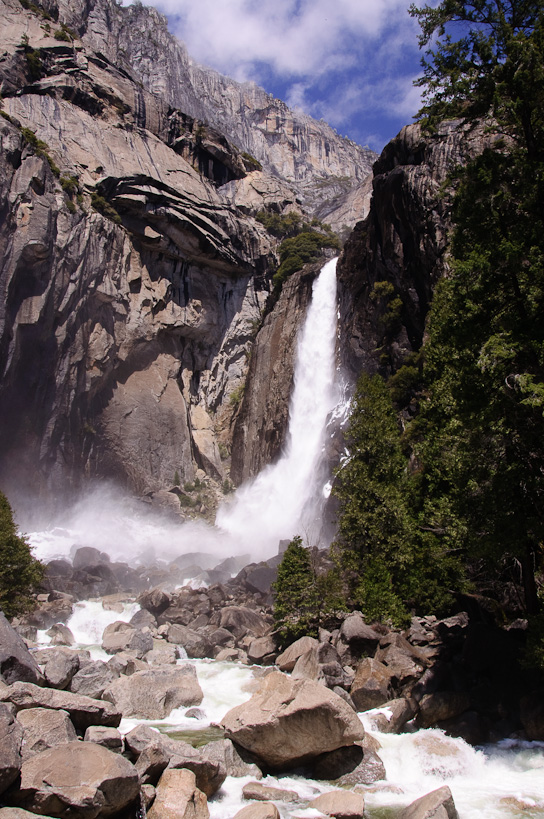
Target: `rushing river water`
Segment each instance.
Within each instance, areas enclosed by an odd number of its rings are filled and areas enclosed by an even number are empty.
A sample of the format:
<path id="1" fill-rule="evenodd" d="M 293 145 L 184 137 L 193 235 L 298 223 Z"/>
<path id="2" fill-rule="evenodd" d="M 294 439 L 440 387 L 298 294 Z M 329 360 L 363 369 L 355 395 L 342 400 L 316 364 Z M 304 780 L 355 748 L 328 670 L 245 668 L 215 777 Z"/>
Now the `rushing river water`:
<path id="1" fill-rule="evenodd" d="M 336 260 L 327 264 L 314 284 L 312 301 L 299 343 L 287 446 L 279 461 L 237 492 L 233 503 L 220 510 L 217 529 L 199 524 L 165 527 L 150 518 L 135 519 L 133 514 L 108 506 L 106 496 L 100 497 L 100 515 L 89 505 L 73 527 L 32 534 L 31 539 L 38 556 L 47 559 L 69 553 L 74 544 L 95 546 L 108 551 L 113 559 L 159 556 L 167 560 L 189 551 L 213 551 L 222 558 L 233 552 L 256 551 L 260 557 L 273 555 L 279 540 L 298 533 L 312 537 L 319 526 L 319 506 L 323 499 L 320 466 L 327 420 L 339 402 L 335 363 L 336 316 Z M 521 819 L 525 817 L 544 817 L 544 743 L 508 741 L 476 749 L 435 729 L 397 735 L 375 733 L 366 713 L 359 716 L 381 745 L 380 755 L 387 771 L 386 780 L 364 790 L 368 819 L 388 819 L 412 801 L 446 783 L 450 786 L 461 819 Z M 214 736 L 213 726 L 233 707 L 250 699 L 256 670 L 245 665 L 204 660 L 188 660 L 195 666 L 204 695 L 201 721 L 185 717 L 186 709 L 178 709 L 154 726 L 175 736 L 191 737 L 196 744 Z M 89 647 L 94 659 L 108 659 L 100 647 L 103 628 L 114 620 L 129 620 L 138 606 L 127 606 L 122 614 L 104 610 L 98 601 L 78 604 L 68 623 L 80 647 Z M 301 805 L 278 804 L 282 816 L 309 819 L 316 815 L 304 803 L 332 787 L 326 782 L 284 776 L 266 778 L 265 783 L 297 791 L 301 798 Z M 243 806 L 242 787 L 249 779 L 228 777 L 220 792 L 209 801 L 211 819 L 229 819 Z M 126 733 L 136 722 L 125 718 L 120 726 Z M 46 644 L 49 640 L 42 632 L 39 639 Z M 113 509 L 107 521 L 106 509 Z"/>
<path id="2" fill-rule="evenodd" d="M 387 819 L 419 797 L 445 784 L 450 787 L 461 819 L 524 819 L 544 817 L 544 743 L 509 740 L 475 749 L 462 740 L 448 737 L 441 730 L 431 729 L 396 735 L 378 733 L 371 728 L 371 712 L 358 714 L 368 731 L 382 745 L 379 754 L 386 768 L 386 779 L 362 790 L 365 796 L 368 819 Z M 178 660 L 195 666 L 204 697 L 200 707 L 203 719 L 186 718 L 186 708 L 175 709 L 166 719 L 147 723 L 173 736 L 198 744 L 218 737 L 213 728 L 231 708 L 248 700 L 254 689 L 259 668 L 210 660 Z M 116 619 L 129 620 L 138 607 L 133 604 L 126 606 L 122 614 L 104 610 L 99 602 L 80 603 L 68 623 L 82 648 L 89 648 L 94 659 L 108 659 L 100 647 L 100 631 Z M 278 803 L 283 818 L 310 819 L 318 814 L 305 808 L 305 803 L 321 793 L 331 790 L 330 783 L 283 775 L 279 777 L 267 776 L 263 783 L 296 791 L 302 799 L 299 805 Z M 211 819 L 229 819 L 245 804 L 241 788 L 251 779 L 228 777 L 220 791 L 209 803 Z M 119 729 L 125 734 L 140 721 L 124 718 Z M 40 633 L 41 642 L 48 643 L 45 633 Z"/>

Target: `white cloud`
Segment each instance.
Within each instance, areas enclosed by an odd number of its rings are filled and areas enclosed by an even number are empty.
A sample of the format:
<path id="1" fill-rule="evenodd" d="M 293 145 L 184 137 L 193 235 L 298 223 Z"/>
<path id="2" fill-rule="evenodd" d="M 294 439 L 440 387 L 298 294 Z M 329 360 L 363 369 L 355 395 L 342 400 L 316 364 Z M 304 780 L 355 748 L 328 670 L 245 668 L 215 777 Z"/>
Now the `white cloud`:
<path id="1" fill-rule="evenodd" d="M 419 107 L 419 90 L 411 87 L 417 48 L 417 24 L 407 13 L 408 0 L 263 0 L 163 0 L 145 0 L 156 5 L 171 18 L 171 30 L 185 43 L 193 59 L 241 81 L 251 79 L 270 91 L 280 86 L 282 95 L 290 106 L 301 109 L 318 118 L 322 117 L 339 129 L 353 118 L 372 112 L 383 112 L 391 117 L 404 117 L 408 122 Z"/>

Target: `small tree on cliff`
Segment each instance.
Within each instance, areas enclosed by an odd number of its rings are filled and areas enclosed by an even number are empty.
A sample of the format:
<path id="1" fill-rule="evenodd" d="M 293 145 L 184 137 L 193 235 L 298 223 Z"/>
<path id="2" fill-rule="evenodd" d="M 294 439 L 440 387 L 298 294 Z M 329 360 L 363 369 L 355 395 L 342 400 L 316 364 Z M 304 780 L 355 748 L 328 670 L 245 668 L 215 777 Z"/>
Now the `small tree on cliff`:
<path id="1" fill-rule="evenodd" d="M 12 617 L 32 608 L 33 602 L 31 591 L 41 580 L 44 572 L 44 568 L 40 561 L 33 557 L 28 543 L 25 537 L 17 534 L 12 512 L 10 505 L 4 494 L 0 492 L 0 607 L 7 617 Z"/>

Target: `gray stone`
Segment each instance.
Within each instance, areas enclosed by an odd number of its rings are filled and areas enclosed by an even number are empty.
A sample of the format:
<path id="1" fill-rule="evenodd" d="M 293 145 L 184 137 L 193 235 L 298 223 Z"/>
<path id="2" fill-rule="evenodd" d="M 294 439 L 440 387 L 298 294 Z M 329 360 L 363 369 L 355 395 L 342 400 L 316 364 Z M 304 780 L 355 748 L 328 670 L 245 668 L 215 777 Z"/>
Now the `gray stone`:
<path id="1" fill-rule="evenodd" d="M 458 815 L 449 786 L 443 786 L 415 801 L 400 813 L 399 819 L 459 819 Z"/>
<path id="2" fill-rule="evenodd" d="M 43 675 L 37 663 L 30 653 L 23 639 L 11 626 L 2 612 L 0 612 L 0 673 L 4 681 L 9 685 L 17 681 L 27 682 L 42 685 L 44 681 Z"/>
<path id="3" fill-rule="evenodd" d="M 17 778 L 22 763 L 21 750 L 23 735 L 23 729 L 19 722 L 14 717 L 7 705 L 0 703 L 0 794 L 4 792 Z"/>
<path id="4" fill-rule="evenodd" d="M 119 725 L 122 713 L 108 702 L 100 701 L 80 695 L 58 690 L 41 688 L 30 683 L 17 682 L 7 688 L 6 692 L 0 692 L 0 699 L 14 704 L 18 711 L 29 708 L 46 708 L 67 711 L 76 728 L 86 729 L 90 725 L 98 724 L 115 727 Z"/>
<path id="5" fill-rule="evenodd" d="M 104 691 L 103 697 L 121 711 L 124 717 L 136 717 L 142 719 L 162 719 L 170 714 L 173 709 L 182 706 L 199 705 L 203 697 L 194 666 L 187 664 L 180 666 L 156 666 L 149 670 L 136 672 L 130 676 L 117 679 Z"/>
<path id="6" fill-rule="evenodd" d="M 197 788 L 194 774 L 188 770 L 167 769 L 163 772 L 157 786 L 155 799 L 147 815 L 147 819 L 208 819 L 209 815 L 206 796 Z"/>
<path id="7" fill-rule="evenodd" d="M 45 708 L 31 708 L 20 711 L 17 718 L 24 730 L 22 750 L 22 756 L 24 761 L 37 754 L 54 746 L 77 740 L 76 730 L 68 715 L 65 711 Z"/>
<path id="8" fill-rule="evenodd" d="M 93 742 L 104 747 L 113 752 L 118 753 L 123 753 L 124 749 L 124 742 L 121 733 L 115 728 L 103 726 L 89 726 L 85 732 L 84 739 L 85 742 Z"/>

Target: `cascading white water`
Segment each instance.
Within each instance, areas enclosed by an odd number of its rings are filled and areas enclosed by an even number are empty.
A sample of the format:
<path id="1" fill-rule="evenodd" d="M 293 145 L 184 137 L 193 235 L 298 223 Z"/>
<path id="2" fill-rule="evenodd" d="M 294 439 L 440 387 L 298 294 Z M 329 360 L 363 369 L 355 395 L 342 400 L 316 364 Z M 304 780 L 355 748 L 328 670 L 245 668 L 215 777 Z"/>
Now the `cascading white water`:
<path id="1" fill-rule="evenodd" d="M 312 541 L 316 536 L 315 515 L 312 502 L 319 490 L 319 463 L 322 454 L 327 418 L 339 399 L 335 376 L 336 316 L 336 258 L 326 263 L 313 286 L 312 298 L 304 326 L 299 338 L 295 367 L 294 391 L 291 398 L 288 436 L 285 449 L 277 463 L 266 468 L 252 481 L 239 489 L 233 501 L 219 510 L 216 522 L 237 544 L 243 544 L 254 554 L 256 550 L 263 556 L 268 556 L 276 550 L 280 539 L 291 539 L 296 533 Z"/>

